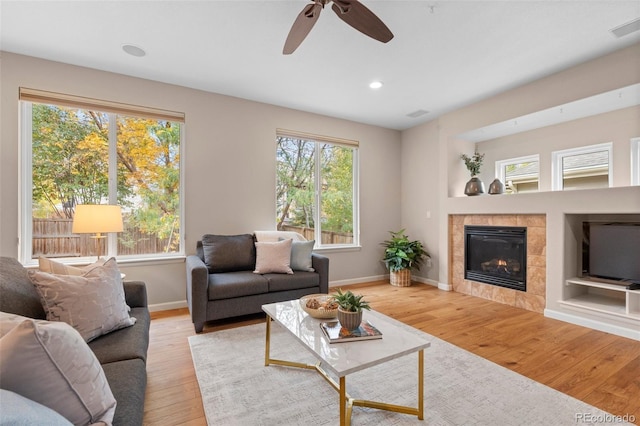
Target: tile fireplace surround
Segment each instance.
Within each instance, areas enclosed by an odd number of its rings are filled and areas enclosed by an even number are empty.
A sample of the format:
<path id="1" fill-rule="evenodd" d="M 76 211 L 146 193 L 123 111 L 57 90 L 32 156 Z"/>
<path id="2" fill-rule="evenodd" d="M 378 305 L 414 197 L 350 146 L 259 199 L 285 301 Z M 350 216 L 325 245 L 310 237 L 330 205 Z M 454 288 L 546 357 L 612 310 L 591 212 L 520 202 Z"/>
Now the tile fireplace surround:
<path id="1" fill-rule="evenodd" d="M 546 216 L 541 214 L 520 214 L 498 215 L 485 214 L 481 215 L 449 215 L 449 260 L 450 282 L 454 291 L 490 300 L 535 312 L 543 313 L 546 303 Z M 464 225 L 497 226 L 515 226 L 527 228 L 527 288 L 526 292 L 519 291 L 464 279 Z"/>

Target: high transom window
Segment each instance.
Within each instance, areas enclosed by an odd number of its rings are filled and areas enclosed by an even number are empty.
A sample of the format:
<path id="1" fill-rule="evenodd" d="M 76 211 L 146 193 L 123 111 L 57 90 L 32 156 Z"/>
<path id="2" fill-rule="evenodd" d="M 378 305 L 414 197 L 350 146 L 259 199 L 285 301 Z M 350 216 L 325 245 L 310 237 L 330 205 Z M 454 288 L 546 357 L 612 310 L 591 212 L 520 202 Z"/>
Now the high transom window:
<path id="1" fill-rule="evenodd" d="M 103 255 L 132 259 L 164 257 L 183 253 L 181 154 L 184 115 L 177 113 L 25 89 L 21 89 L 21 140 L 23 156 L 22 171 L 22 194 L 23 222 L 21 227 L 20 252 L 24 264 L 32 263 L 40 256 L 82 262 L 95 256 L 95 242 L 86 234 L 72 234 L 72 226 L 76 206 L 82 204 L 110 204 L 122 206 L 124 231 L 99 241 Z"/>
<path id="2" fill-rule="evenodd" d="M 276 206 L 277 229 L 282 230 L 290 230 L 302 233 L 308 240 L 315 239 L 317 248 L 323 248 L 358 245 L 358 198 L 357 194 L 358 142 L 278 130 L 276 138 L 277 149 L 276 153 L 277 169 Z"/>
<path id="3" fill-rule="evenodd" d="M 598 188 L 604 188 L 612 186 L 612 142 L 552 152 L 552 190 L 564 190 Z"/>

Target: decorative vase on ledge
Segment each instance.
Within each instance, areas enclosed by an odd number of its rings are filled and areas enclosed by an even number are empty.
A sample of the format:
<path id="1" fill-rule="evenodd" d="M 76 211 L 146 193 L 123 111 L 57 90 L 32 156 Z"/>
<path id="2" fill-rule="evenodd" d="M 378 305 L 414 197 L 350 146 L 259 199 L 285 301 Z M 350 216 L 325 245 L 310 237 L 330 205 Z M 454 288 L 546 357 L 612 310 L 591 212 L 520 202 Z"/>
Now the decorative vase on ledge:
<path id="1" fill-rule="evenodd" d="M 464 193 L 468 196 L 475 196 L 484 193 L 484 184 L 478 177 L 474 176 L 466 183 Z"/>

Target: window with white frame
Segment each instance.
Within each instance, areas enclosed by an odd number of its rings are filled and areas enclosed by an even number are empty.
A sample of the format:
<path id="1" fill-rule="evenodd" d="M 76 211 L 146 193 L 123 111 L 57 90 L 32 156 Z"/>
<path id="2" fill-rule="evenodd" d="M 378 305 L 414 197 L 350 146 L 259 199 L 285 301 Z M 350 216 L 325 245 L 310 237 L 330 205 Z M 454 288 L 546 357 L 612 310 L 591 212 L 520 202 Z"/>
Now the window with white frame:
<path id="1" fill-rule="evenodd" d="M 640 185 L 640 137 L 631 139 L 631 185 Z"/>
<path id="2" fill-rule="evenodd" d="M 87 262 L 98 252 L 110 257 L 134 259 L 164 257 L 183 254 L 181 150 L 183 139 L 184 114 L 21 88 L 20 93 L 21 112 L 22 186 L 21 206 L 24 213 L 20 233 L 20 255 L 24 264 L 34 263 L 38 257 L 56 257 L 64 261 Z M 105 240 L 94 241 L 89 234 L 72 234 L 72 225 L 76 206 L 82 204 L 109 204 L 121 206 L 124 232 L 109 234 Z"/>
<path id="3" fill-rule="evenodd" d="M 277 229 L 297 231 L 309 239 L 316 239 L 316 248 L 349 247 L 358 245 L 358 142 L 279 130 L 276 136 L 276 155 L 277 170 L 276 205 Z"/>
<path id="4" fill-rule="evenodd" d="M 564 190 L 598 188 L 604 188 L 612 186 L 612 143 L 603 143 L 594 145 L 552 152 L 552 190 Z"/>
<path id="5" fill-rule="evenodd" d="M 514 193 L 537 192 L 539 189 L 539 155 L 534 155 L 495 161 L 495 175 L 505 186 L 505 193 Z"/>

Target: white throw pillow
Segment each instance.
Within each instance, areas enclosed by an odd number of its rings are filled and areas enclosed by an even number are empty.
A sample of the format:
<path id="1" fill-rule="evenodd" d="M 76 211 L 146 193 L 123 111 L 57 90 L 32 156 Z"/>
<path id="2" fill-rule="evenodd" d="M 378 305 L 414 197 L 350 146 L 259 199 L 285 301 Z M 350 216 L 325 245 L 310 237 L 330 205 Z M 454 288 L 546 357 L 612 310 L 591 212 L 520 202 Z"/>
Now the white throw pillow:
<path id="1" fill-rule="evenodd" d="M 136 319 L 129 316 L 129 309 L 125 301 L 124 290 L 119 270 L 115 259 L 111 258 L 101 266 L 97 266 L 80 276 L 68 275 L 58 275 L 37 271 L 29 271 L 29 277 L 40 295 L 43 306 L 49 321 L 63 321 L 74 327 L 83 337 L 88 342 L 102 335 L 118 329 L 133 325 Z"/>
<path id="2" fill-rule="evenodd" d="M 44 257 L 39 257 L 38 261 L 39 263 L 39 270 L 43 272 L 62 275 L 73 275 L 80 276 L 97 266 L 102 266 L 107 260 L 103 258 L 98 259 L 95 263 L 88 265 L 84 267 L 77 267 L 69 265 L 64 264 Z"/>
<path id="3" fill-rule="evenodd" d="M 56 411 L 75 425 L 88 425 L 101 422 L 111 426 L 116 406 L 116 402 L 105 376 L 104 372 L 96 357 L 77 331 L 66 323 L 42 321 L 27 319 L 0 339 L 0 377 L 2 377 L 2 387 Z"/>
<path id="4" fill-rule="evenodd" d="M 297 232 L 291 231 L 282 231 L 272 230 L 270 231 L 253 231 L 256 237 L 256 241 L 261 242 L 276 242 L 285 239 L 291 239 L 294 241 L 307 241 L 305 237 L 301 234 Z"/>
<path id="5" fill-rule="evenodd" d="M 277 242 L 256 242 L 256 266 L 254 273 L 260 274 L 273 273 L 280 273 L 293 274 L 290 264 L 292 240 L 290 239 Z"/>

